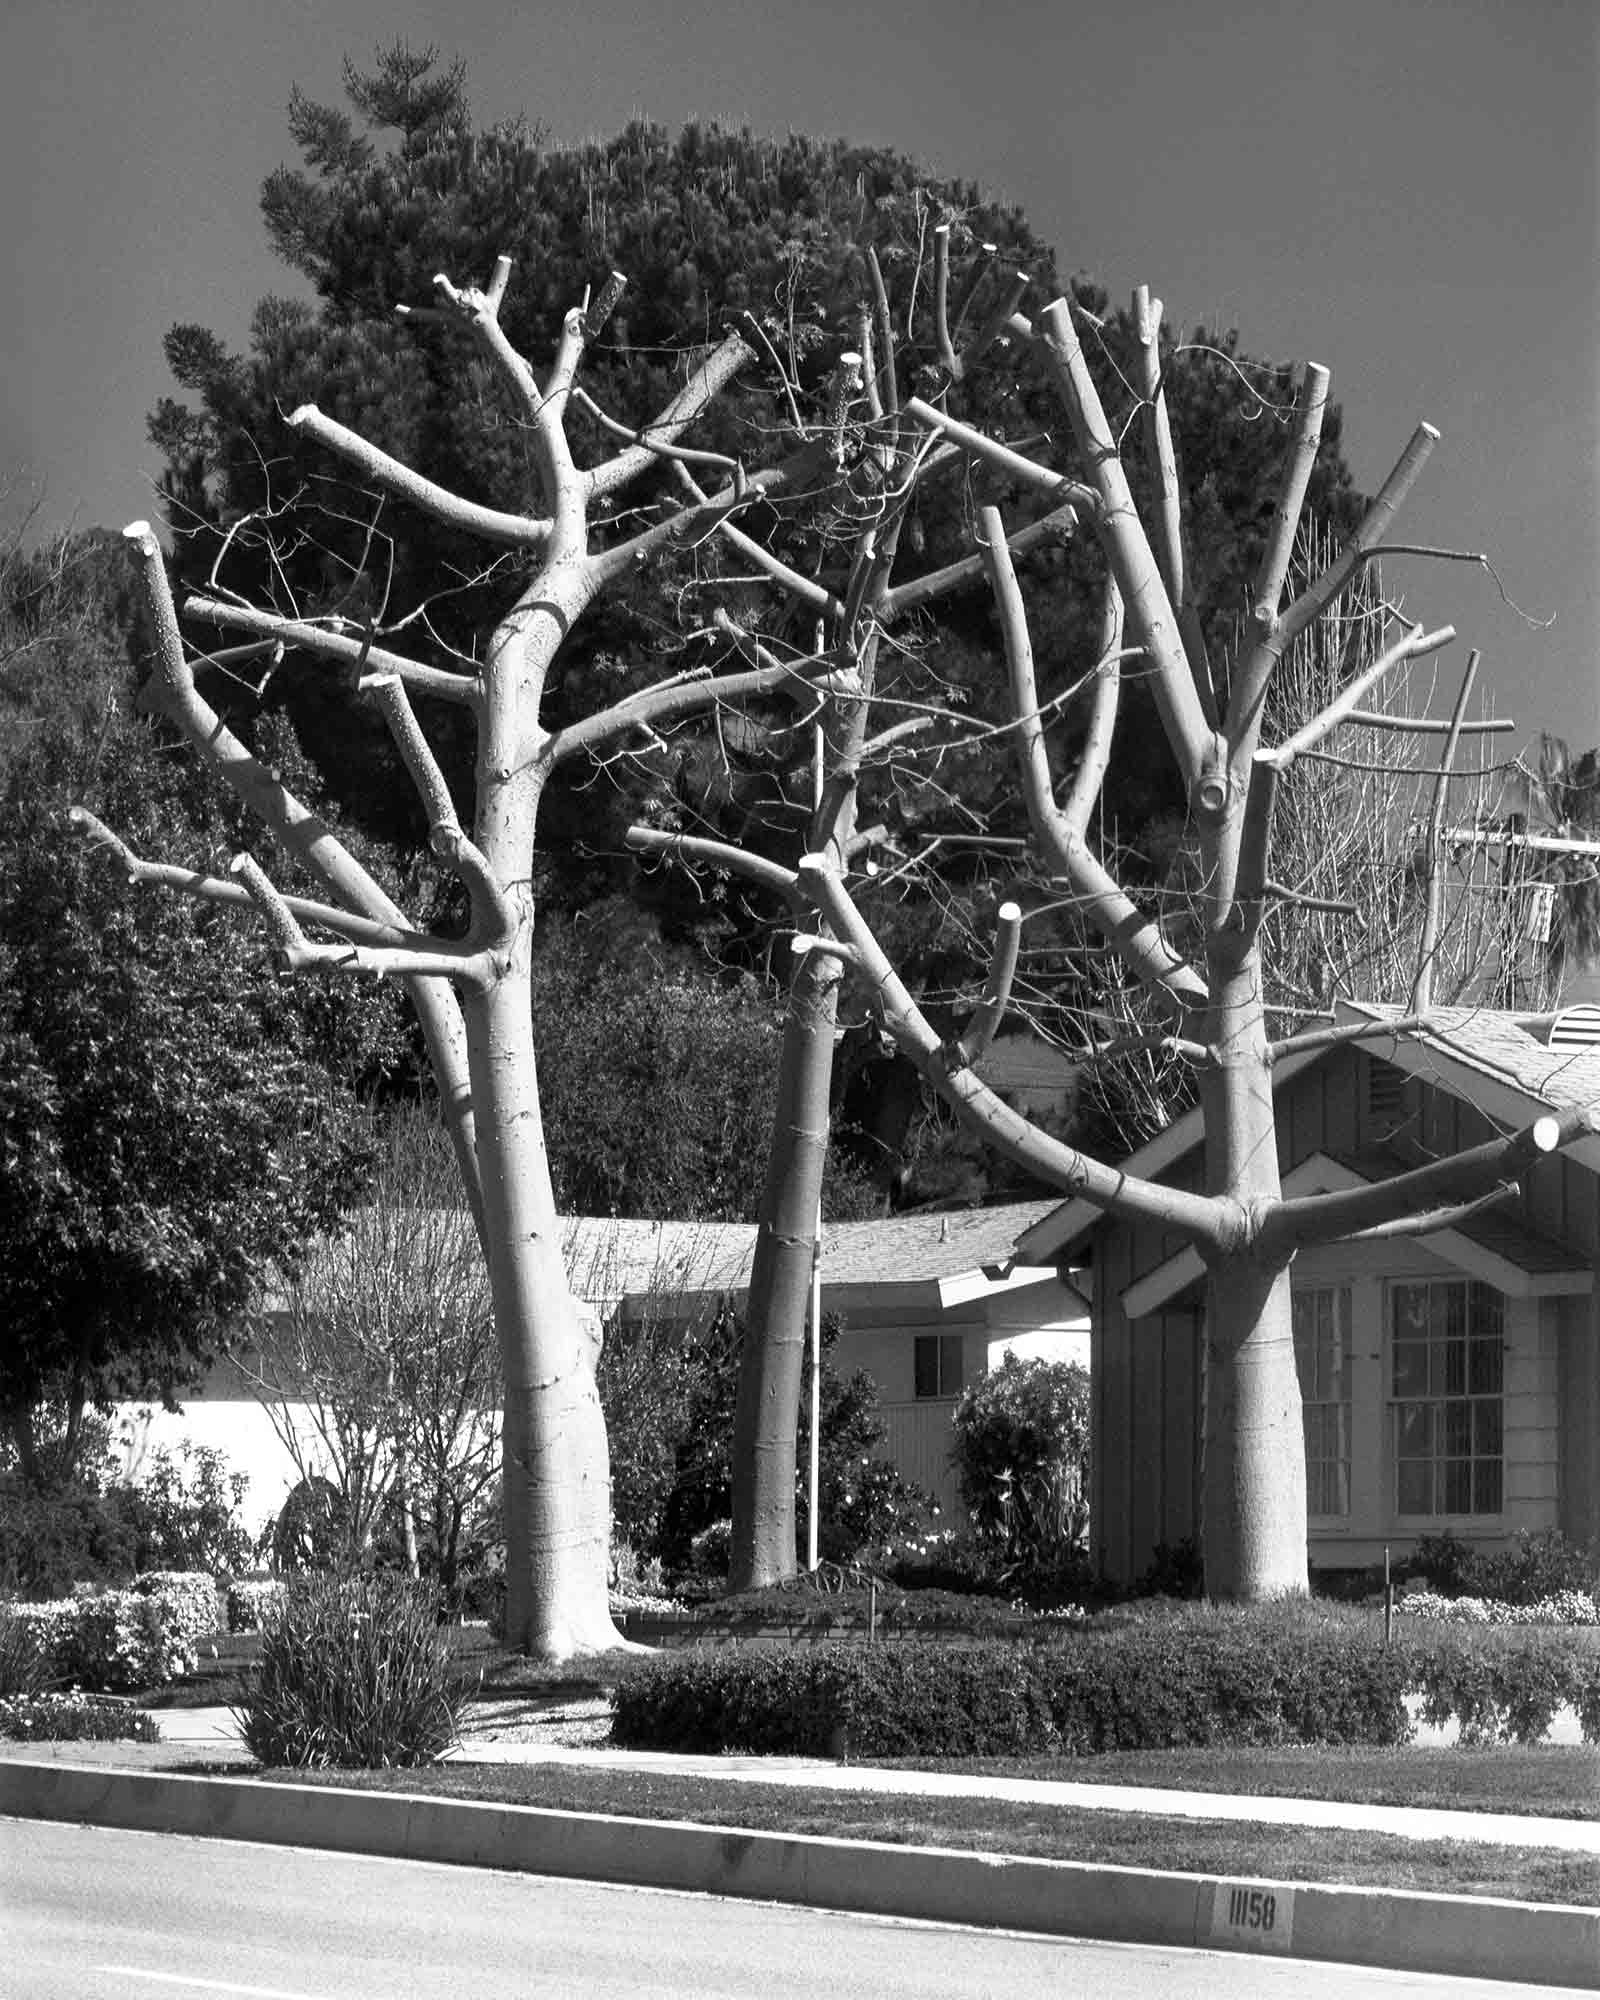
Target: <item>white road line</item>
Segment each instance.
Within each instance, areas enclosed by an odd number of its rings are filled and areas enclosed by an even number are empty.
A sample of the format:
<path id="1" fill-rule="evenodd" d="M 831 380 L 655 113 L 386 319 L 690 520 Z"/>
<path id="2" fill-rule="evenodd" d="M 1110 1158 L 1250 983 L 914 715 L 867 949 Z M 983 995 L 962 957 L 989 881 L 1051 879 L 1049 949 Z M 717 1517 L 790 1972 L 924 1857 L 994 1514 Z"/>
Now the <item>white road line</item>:
<path id="1" fill-rule="evenodd" d="M 211 1992 L 250 1996 L 252 2000 L 327 2000 L 327 1997 L 195 1976 L 181 1975 L 143 1968 L 115 1965 L 99 1965 L 91 1969 L 96 1972 L 141 1979 Z"/>

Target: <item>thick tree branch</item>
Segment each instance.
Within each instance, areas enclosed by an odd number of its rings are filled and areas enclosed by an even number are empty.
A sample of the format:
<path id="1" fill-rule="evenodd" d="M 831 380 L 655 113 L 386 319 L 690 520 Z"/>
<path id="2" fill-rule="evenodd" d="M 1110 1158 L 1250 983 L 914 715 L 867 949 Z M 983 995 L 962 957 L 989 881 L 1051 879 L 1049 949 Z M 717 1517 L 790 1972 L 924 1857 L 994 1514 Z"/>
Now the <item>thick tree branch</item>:
<path id="1" fill-rule="evenodd" d="M 508 900 L 487 861 L 463 830 L 444 775 L 418 724 L 402 683 L 396 676 L 382 674 L 364 678 L 360 686 L 376 700 L 426 811 L 431 850 L 450 865 L 468 894 L 472 913 L 471 935 L 476 948 L 503 949 L 515 929 L 515 917 Z"/>
<path id="2" fill-rule="evenodd" d="M 1519 1180 L 1540 1158 L 1554 1153 L 1582 1138 L 1600 1134 L 1599 1104 L 1577 1111 L 1540 1117 L 1527 1127 L 1444 1159 L 1362 1188 L 1286 1199 L 1266 1217 L 1257 1250 L 1268 1257 L 1287 1256 L 1307 1247 L 1339 1241 L 1374 1227 L 1441 1207 L 1474 1201 L 1503 1182 Z"/>
<path id="3" fill-rule="evenodd" d="M 278 839 L 284 848 L 320 879 L 357 914 L 412 934 L 403 912 L 315 814 L 311 813 L 241 744 L 197 690 L 185 651 L 158 541 L 146 522 L 135 522 L 124 532 L 139 550 L 156 642 L 154 684 L 163 710 L 207 762 Z M 416 1010 L 475 1216 L 482 1216 L 482 1193 L 475 1162 L 474 1120 L 461 1006 L 446 982 L 432 977 L 407 979 L 407 994 Z"/>
<path id="4" fill-rule="evenodd" d="M 898 585 L 883 594 L 880 615 L 886 623 L 966 586 L 986 574 L 983 554 L 977 553 Z M 1067 543 L 1079 517 L 1079 509 L 1069 504 L 1053 510 L 1025 528 L 1007 534 L 1007 545 L 1014 557 L 1019 557 L 1040 546 Z"/>
<path id="5" fill-rule="evenodd" d="M 1190 1009 L 1205 1007 L 1208 996 L 1204 981 L 1171 947 L 1155 922 L 1142 916 L 1102 864 L 1090 852 L 1081 826 L 1070 822 L 1055 805 L 1047 750 L 1039 713 L 1035 673 L 1025 608 L 996 508 L 986 507 L 980 513 L 979 531 L 997 605 L 1011 683 L 1011 705 L 1020 785 L 1035 838 L 1053 871 L 1063 876 L 1075 891 L 1083 914 L 1116 950 L 1130 972 L 1144 984 L 1182 1021 Z M 1090 796 L 1098 783 L 1082 787 L 1082 796 Z M 1101 755 L 1098 740 L 1092 754 Z"/>
<path id="6" fill-rule="evenodd" d="M 462 498 L 416 472 L 322 412 L 309 403 L 292 412 L 287 423 L 349 461 L 369 482 L 415 505 L 449 525 L 511 546 L 538 548 L 549 538 L 551 522 L 492 509 Z"/>
<path id="7" fill-rule="evenodd" d="M 635 851 L 663 858 L 680 858 L 740 876 L 778 895 L 799 912 L 809 908 L 794 872 L 744 849 L 705 837 L 690 836 L 635 824 L 627 829 L 625 843 Z"/>
<path id="8" fill-rule="evenodd" d="M 1178 1231 L 1197 1243 L 1221 1244 L 1226 1222 L 1223 1206 L 1207 1197 L 1145 1181 L 1113 1169 L 1049 1136 L 1006 1105 L 932 1028 L 893 969 L 839 877 L 817 856 L 803 857 L 800 872 L 805 893 L 839 938 L 854 948 L 859 969 L 869 985 L 874 1006 L 897 1045 L 947 1101 L 996 1149 L 1047 1181 L 1112 1213 Z"/>
<path id="9" fill-rule="evenodd" d="M 262 632 L 271 638 L 341 663 L 392 675 L 412 689 L 462 705 L 476 707 L 481 697 L 476 677 L 434 669 L 347 634 L 269 612 L 206 597 L 189 596 L 183 606 L 184 616 L 240 630 Z"/>
<path id="10" fill-rule="evenodd" d="M 1114 579 L 1107 575 L 1104 592 L 1098 663 L 1094 671 L 1089 717 L 1077 770 L 1061 807 L 1062 822 L 1076 837 L 1085 837 L 1096 802 L 1101 794 L 1112 748 L 1120 699 L 1123 619 L 1122 601 Z"/>
<path id="11" fill-rule="evenodd" d="M 615 493 L 659 461 L 664 449 L 672 447 L 683 430 L 699 418 L 744 365 L 754 358 L 752 350 L 738 334 L 730 334 L 700 363 L 688 381 L 657 418 L 645 426 L 638 443 L 583 475 L 585 497 L 589 500 Z"/>
<path id="12" fill-rule="evenodd" d="M 1279 662 L 1298 635 L 1320 618 L 1377 546 L 1424 467 L 1440 434 L 1431 426 L 1423 423 L 1416 431 L 1361 522 L 1328 569 L 1307 587 L 1287 610 L 1260 621 L 1264 626 L 1235 680 L 1227 727 L 1237 760 L 1241 760 L 1252 752 L 1267 688 Z"/>
<path id="13" fill-rule="evenodd" d="M 1218 795 L 1202 801 L 1214 807 L 1222 803 L 1220 776 L 1207 776 L 1216 758 L 1215 733 L 1202 706 L 1173 607 L 1136 510 L 1113 435 L 1092 381 L 1067 301 L 1060 298 L 1045 308 L 1042 318 L 1044 347 L 1100 504 L 1094 522 L 1124 602 L 1127 620 L 1135 637 L 1145 647 L 1151 671 L 1151 685 L 1169 744 L 1191 797 L 1211 787 Z"/>
<path id="14" fill-rule="evenodd" d="M 216 904 L 240 909 L 253 907 L 253 900 L 241 883 L 168 864 L 149 862 L 136 855 L 119 836 L 86 808 L 74 805 L 67 814 L 71 822 L 115 857 L 130 883 L 165 887 Z M 413 948 L 425 943 L 425 934 L 360 916 L 338 907 L 293 895 L 281 897 L 298 922 L 328 929 L 352 942 L 383 947 L 407 945 Z"/>
<path id="15" fill-rule="evenodd" d="M 658 686 L 631 694 L 609 708 L 558 731 L 547 741 L 543 754 L 550 767 L 636 729 L 650 728 L 726 701 L 743 700 L 776 693 L 852 693 L 855 676 L 832 673 L 826 656 L 795 664 L 779 662 L 745 672 Z"/>
<path id="16" fill-rule="evenodd" d="M 1362 1242 L 1424 1237 L 1443 1230 L 1455 1228 L 1491 1207 L 1496 1206 L 1520 1193 L 1517 1181 L 1507 1181 L 1497 1185 L 1485 1194 L 1472 1200 L 1432 1210 L 1413 1216 L 1402 1216 L 1357 1232 L 1351 1240 Z"/>
<path id="17" fill-rule="evenodd" d="M 1095 489 L 1041 465 L 993 439 L 980 430 L 957 421 L 919 397 L 907 401 L 906 413 L 928 428 L 940 432 L 966 454 L 981 459 L 1003 473 L 1054 498 L 1060 510 L 1069 510 L 1079 519 L 1096 522 L 1101 500 Z"/>
<path id="18" fill-rule="evenodd" d="M 1344 723 L 1369 689 L 1403 662 L 1422 657 L 1450 643 L 1456 635 L 1451 625 L 1426 633 L 1418 624 L 1345 687 L 1331 704 L 1281 743 L 1255 752 L 1256 761 L 1281 771 L 1287 768 L 1296 756 L 1315 747 Z"/>
<path id="19" fill-rule="evenodd" d="M 277 962 L 284 970 L 366 974 L 374 977 L 401 976 L 410 980 L 441 979 L 480 983 L 491 969 L 484 954 L 434 950 L 428 951 L 349 944 L 320 944 L 307 941 L 292 909 L 249 853 L 236 855 L 229 867 L 264 920 Z"/>
<path id="20" fill-rule="evenodd" d="M 1269 1045 L 1268 1061 L 1275 1064 L 1286 1057 L 1325 1048 L 1382 1039 L 1395 1041 L 1437 1030 L 1441 1024 L 1441 1017 L 1431 1014 L 1411 1014 L 1390 1019 L 1342 1024 L 1306 1031 Z"/>
<path id="21" fill-rule="evenodd" d="M 1427 874 L 1424 918 L 1410 1000 L 1412 1013 L 1426 1013 L 1431 1003 L 1434 960 L 1438 950 L 1442 899 L 1441 842 L 1448 788 L 1466 707 L 1470 699 L 1480 657 L 1478 649 L 1470 650 L 1453 711 L 1433 791 L 1425 860 Z"/>
<path id="22" fill-rule="evenodd" d="M 988 972 L 984 997 L 951 1053 L 958 1065 L 975 1067 L 989 1050 L 1004 1019 L 1020 954 L 1022 919 L 1021 906 L 1007 900 L 997 910 L 997 930 Z"/>

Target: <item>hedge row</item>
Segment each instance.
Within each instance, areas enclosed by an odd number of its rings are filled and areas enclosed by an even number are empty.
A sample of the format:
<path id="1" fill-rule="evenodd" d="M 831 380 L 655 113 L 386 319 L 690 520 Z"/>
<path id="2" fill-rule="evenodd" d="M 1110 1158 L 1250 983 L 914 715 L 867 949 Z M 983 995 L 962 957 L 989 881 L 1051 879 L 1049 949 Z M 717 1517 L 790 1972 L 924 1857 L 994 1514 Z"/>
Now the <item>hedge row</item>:
<path id="1" fill-rule="evenodd" d="M 1056 1648 L 987 1641 L 950 1649 L 829 1644 L 801 1652 L 709 1651 L 663 1656 L 631 1670 L 613 1695 L 613 1737 L 626 1747 L 681 1751 L 854 1755 L 866 1758 L 1089 1754 L 1122 1749 L 1285 1743 L 1393 1745 L 1413 1734 L 1405 1696 L 1420 1691 L 1428 1721 L 1460 1720 L 1464 1740 L 1538 1740 L 1558 1705 L 1577 1708 L 1588 1740 L 1600 1742 L 1600 1652 L 1591 1646 L 1549 1643 L 1524 1651 L 1437 1643 L 1376 1648 L 1363 1635 L 1335 1630 L 1279 1633 L 1243 1626 L 1219 1634 L 1173 1624 L 1081 1635 Z"/>
<path id="2" fill-rule="evenodd" d="M 159 1728 L 153 1718 L 125 1703 L 106 1701 L 92 1695 L 43 1693 L 0 1698 L 0 1738 L 19 1741 L 161 1741 Z"/>
<path id="3" fill-rule="evenodd" d="M 3 1607 L 9 1629 L 24 1636 L 48 1681 L 104 1691 L 125 1692 L 161 1685 L 195 1670 L 199 1643 L 219 1628 L 222 1603 L 211 1575 L 158 1571 L 139 1577 L 131 1588 L 35 1604 L 13 1603 Z"/>

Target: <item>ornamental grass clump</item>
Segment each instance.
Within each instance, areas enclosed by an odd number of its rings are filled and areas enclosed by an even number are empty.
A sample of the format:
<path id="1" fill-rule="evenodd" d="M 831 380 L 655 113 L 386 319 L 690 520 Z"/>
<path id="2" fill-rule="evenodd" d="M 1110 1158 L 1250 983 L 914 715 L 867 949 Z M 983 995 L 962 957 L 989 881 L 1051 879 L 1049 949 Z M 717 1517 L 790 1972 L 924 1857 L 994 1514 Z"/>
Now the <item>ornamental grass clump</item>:
<path id="1" fill-rule="evenodd" d="M 244 1741 L 261 1764 L 271 1767 L 409 1768 L 430 1762 L 454 1741 L 466 1687 L 436 1620 L 434 1594 L 401 1578 L 378 1574 L 339 1576 L 313 1574 L 289 1580 L 281 1598 L 264 1610 L 260 1654 L 239 1710 Z"/>

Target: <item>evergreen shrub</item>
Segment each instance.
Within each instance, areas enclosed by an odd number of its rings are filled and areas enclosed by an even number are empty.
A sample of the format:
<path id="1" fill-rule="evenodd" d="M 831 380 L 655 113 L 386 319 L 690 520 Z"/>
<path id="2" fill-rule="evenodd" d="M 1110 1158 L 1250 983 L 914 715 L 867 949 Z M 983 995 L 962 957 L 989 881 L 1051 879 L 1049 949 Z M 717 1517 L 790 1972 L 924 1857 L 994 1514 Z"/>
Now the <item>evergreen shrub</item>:
<path id="1" fill-rule="evenodd" d="M 625 1674 L 613 1697 L 614 1740 L 628 1747 L 704 1752 L 835 1754 L 841 1741 L 862 1757 L 1095 1754 L 1114 1750 L 1289 1743 L 1395 1745 L 1414 1732 L 1405 1698 L 1420 1691 L 1427 1722 L 1461 1721 L 1463 1741 L 1538 1740 L 1557 1705 L 1572 1704 L 1590 1741 L 1600 1741 L 1600 1647 L 1589 1632 L 1476 1631 L 1435 1627 L 1421 1641 L 1405 1637 L 1385 1649 L 1375 1619 L 1318 1617 L 1302 1610 L 1238 1613 L 1174 1606 L 1169 1614 L 1070 1626 L 1052 1640 L 909 1644 L 831 1643 L 792 1650 L 706 1649 L 660 1656 Z"/>
<path id="2" fill-rule="evenodd" d="M 143 1573 L 135 1578 L 132 1588 L 136 1594 L 156 1602 L 169 1632 L 185 1648 L 192 1649 L 217 1634 L 224 1625 L 224 1597 L 210 1571 L 182 1570 L 158 1570 Z"/>
<path id="3" fill-rule="evenodd" d="M 263 1611 L 260 1654 L 240 1705 L 243 1739 L 262 1765 L 299 1767 L 408 1768 L 429 1762 L 454 1741 L 466 1687 L 437 1621 L 434 1591 L 383 1572 L 338 1576 L 312 1573 L 288 1579 L 282 1596 Z"/>
<path id="4" fill-rule="evenodd" d="M 0 1696 L 0 1738 L 24 1741 L 118 1741 L 159 1742 L 160 1732 L 154 1718 L 123 1702 L 104 1700 L 84 1693 L 43 1693 Z"/>

